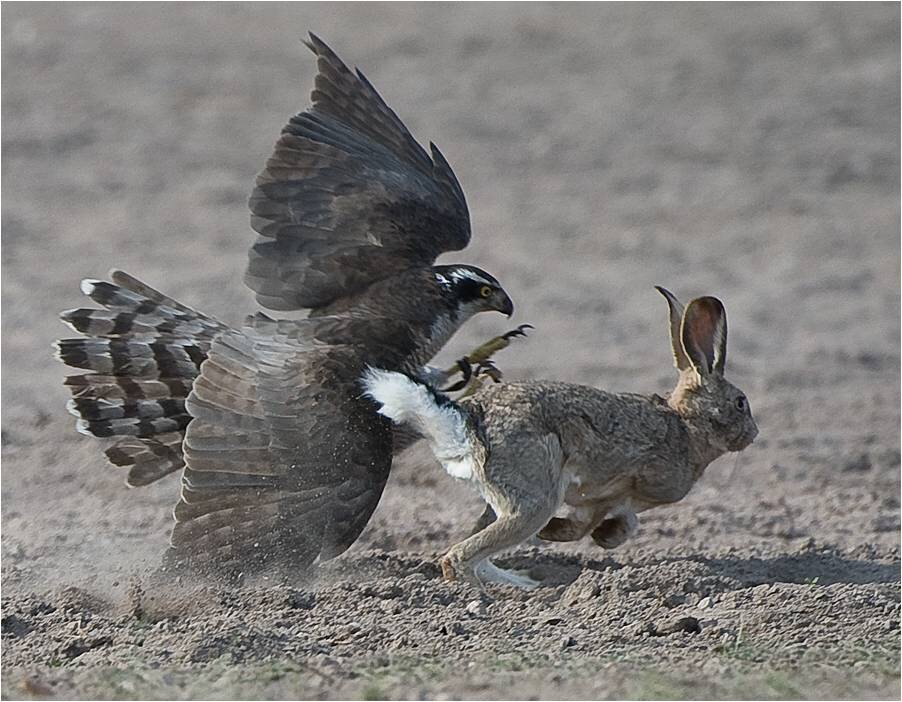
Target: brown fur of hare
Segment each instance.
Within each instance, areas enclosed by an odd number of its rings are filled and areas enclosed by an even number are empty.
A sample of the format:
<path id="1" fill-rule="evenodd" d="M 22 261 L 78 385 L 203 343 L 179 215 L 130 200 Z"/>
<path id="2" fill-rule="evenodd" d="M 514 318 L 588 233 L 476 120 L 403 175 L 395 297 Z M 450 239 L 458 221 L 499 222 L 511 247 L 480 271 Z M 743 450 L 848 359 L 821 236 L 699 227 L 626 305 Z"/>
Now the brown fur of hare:
<path id="1" fill-rule="evenodd" d="M 573 541 L 588 536 L 607 549 L 621 544 L 637 529 L 639 512 L 683 499 L 711 462 L 727 452 L 742 451 L 759 433 L 744 393 L 724 378 L 727 332 L 725 309 L 719 300 L 711 296 L 694 299 L 684 308 L 668 290 L 657 288 L 668 301 L 670 340 L 679 377 L 675 388 L 666 399 L 655 395 L 615 394 L 584 385 L 543 381 L 492 384 L 456 403 L 406 375 L 370 369 L 362 379 L 368 394 L 382 404 L 380 411 L 397 422 L 409 424 L 427 439 L 437 459 L 452 476 L 469 481 L 498 518 L 481 520 L 483 528 L 451 548 L 441 561 L 444 576 L 531 588 L 539 584 L 522 573 L 501 570 L 489 558 L 534 536 L 553 541 Z M 554 517 L 564 507 L 568 516 Z"/>

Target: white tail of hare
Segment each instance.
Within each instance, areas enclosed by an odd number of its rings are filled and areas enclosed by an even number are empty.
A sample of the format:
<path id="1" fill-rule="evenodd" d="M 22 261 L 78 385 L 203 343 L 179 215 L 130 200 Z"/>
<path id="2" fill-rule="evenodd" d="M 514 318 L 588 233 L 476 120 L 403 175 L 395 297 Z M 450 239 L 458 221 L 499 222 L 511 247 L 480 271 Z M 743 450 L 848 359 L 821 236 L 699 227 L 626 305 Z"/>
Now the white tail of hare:
<path id="1" fill-rule="evenodd" d="M 428 440 L 436 457 L 452 476 L 472 482 L 498 518 L 448 551 L 441 562 L 444 575 L 530 587 L 538 584 L 524 575 L 495 568 L 489 558 L 537 534 L 545 540 L 574 541 L 587 535 L 607 549 L 621 544 L 636 530 L 638 512 L 683 499 L 711 462 L 728 451 L 742 451 L 759 433 L 744 393 L 724 378 L 727 335 L 726 315 L 722 303 L 714 297 L 695 298 L 684 308 L 668 290 L 658 288 L 669 304 L 670 337 L 679 380 L 669 397 L 609 393 L 587 386 L 546 381 L 503 383 L 489 386 L 457 403 L 403 374 L 370 369 L 362 379 L 367 393 L 382 405 L 380 412 L 397 422 L 410 424 Z M 554 517 L 563 504 L 569 508 L 566 518 Z"/>

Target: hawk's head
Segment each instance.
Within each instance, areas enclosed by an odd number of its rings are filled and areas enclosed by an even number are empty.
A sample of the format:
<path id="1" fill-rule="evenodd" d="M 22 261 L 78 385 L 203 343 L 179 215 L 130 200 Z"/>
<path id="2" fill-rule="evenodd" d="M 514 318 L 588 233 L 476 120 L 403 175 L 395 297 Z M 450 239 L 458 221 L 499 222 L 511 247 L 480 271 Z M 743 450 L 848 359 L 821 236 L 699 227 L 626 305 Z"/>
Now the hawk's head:
<path id="1" fill-rule="evenodd" d="M 459 310 L 467 316 L 483 311 L 498 311 L 510 317 L 513 313 L 513 303 L 511 299 L 495 278 L 483 270 L 474 266 L 456 264 L 458 265 L 435 266 L 433 270 L 437 281 L 443 290 L 457 302 Z"/>

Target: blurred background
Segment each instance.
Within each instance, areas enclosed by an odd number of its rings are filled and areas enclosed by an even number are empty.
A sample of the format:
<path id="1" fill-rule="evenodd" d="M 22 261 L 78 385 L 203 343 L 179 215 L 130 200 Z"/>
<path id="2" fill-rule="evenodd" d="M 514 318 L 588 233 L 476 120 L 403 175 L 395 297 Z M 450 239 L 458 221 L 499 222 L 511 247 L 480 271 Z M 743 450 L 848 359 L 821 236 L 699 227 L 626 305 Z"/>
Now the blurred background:
<path id="1" fill-rule="evenodd" d="M 67 332 L 57 312 L 84 304 L 78 281 L 119 266 L 178 299 L 231 323 L 255 309 L 241 278 L 252 236 L 246 204 L 251 185 L 287 118 L 307 105 L 315 63 L 298 39 L 314 30 L 349 64 L 359 66 L 422 143 L 435 140 L 454 167 L 469 200 L 474 236 L 471 248 L 442 260 L 476 263 L 499 277 L 518 305 L 514 323 L 531 322 L 536 330 L 496 359 L 509 378 L 546 377 L 590 383 L 616 390 L 666 392 L 673 382 L 664 303 L 651 286 L 662 283 L 683 299 L 714 293 L 726 304 L 730 327 L 728 376 L 748 392 L 762 438 L 747 452 L 714 465 L 685 508 L 649 515 L 635 548 L 715 540 L 721 544 L 785 543 L 812 537 L 845 548 L 898 545 L 900 396 L 899 13 L 898 4 L 334 4 L 13 4 L 3 5 L 2 347 L 4 584 L 115 573 L 156 560 L 166 544 L 177 479 L 139 491 L 126 491 L 121 476 L 105 464 L 98 442 L 76 435 L 50 343 Z M 400 466 L 361 547 L 438 550 L 479 511 L 478 500 L 417 456 Z M 443 357 L 453 358 L 508 326 L 506 320 L 483 315 L 452 340 Z M 705 509 L 729 496 L 732 516 L 705 520 Z"/>

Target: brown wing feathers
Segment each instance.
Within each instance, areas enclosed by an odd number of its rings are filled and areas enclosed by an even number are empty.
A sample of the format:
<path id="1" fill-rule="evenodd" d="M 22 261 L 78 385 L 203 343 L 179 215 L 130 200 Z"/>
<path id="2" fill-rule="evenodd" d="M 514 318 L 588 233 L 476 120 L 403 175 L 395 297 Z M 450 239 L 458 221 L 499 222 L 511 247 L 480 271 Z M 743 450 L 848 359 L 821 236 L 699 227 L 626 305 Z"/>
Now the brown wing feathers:
<path id="1" fill-rule="evenodd" d="M 290 119 L 257 181 L 249 202 L 252 226 L 261 236 L 251 250 L 245 280 L 263 306 L 273 309 L 323 308 L 340 299 L 362 292 L 373 282 L 413 267 L 429 267 L 440 253 L 466 247 L 471 233 L 465 197 L 449 165 L 433 145 L 431 159 L 361 73 L 352 71 L 320 40 L 311 34 L 308 46 L 317 56 L 318 71 L 310 109 Z"/>
<path id="2" fill-rule="evenodd" d="M 352 72 L 330 48 L 312 32 L 305 43 L 317 57 L 318 72 L 311 95 L 314 113 L 329 115 L 362 134 L 366 135 L 427 175 L 431 175 L 433 163 L 403 123 L 389 107 L 359 69 Z"/>
<path id="3" fill-rule="evenodd" d="M 250 328 L 221 335 L 215 341 L 186 405 L 194 418 L 184 438 L 186 465 L 172 538 L 171 565 L 187 564 L 196 569 L 249 568 L 271 558 L 300 568 L 317 558 L 338 554 L 336 542 L 351 543 L 362 529 L 380 497 L 391 461 L 391 431 L 372 409 L 361 405 L 356 380 L 360 363 L 353 349 L 312 344 L 303 334 L 304 321 L 292 328 L 293 338 L 262 333 Z M 275 324 L 265 319 L 259 322 L 262 328 L 273 332 Z"/>

